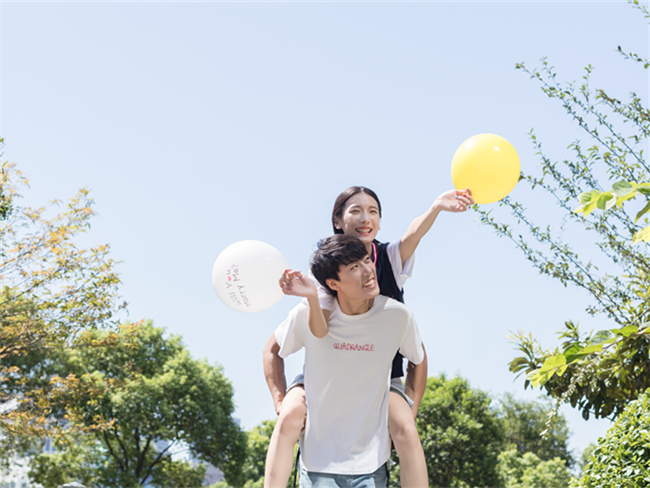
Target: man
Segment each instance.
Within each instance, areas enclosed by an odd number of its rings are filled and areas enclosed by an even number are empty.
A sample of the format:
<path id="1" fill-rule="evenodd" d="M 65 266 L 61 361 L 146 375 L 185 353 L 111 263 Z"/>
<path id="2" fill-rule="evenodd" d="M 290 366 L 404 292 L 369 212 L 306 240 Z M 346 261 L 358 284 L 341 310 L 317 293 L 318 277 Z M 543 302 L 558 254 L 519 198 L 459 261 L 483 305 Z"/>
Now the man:
<path id="1" fill-rule="evenodd" d="M 297 271 L 286 271 L 281 281 L 285 292 L 308 298 L 290 312 L 289 316 L 278 328 L 265 350 L 265 361 L 284 358 L 305 346 L 305 388 L 307 417 L 302 445 L 300 486 L 309 487 L 328 483 L 332 486 L 386 486 L 386 463 L 390 454 L 388 427 L 389 376 L 393 357 L 398 350 L 415 365 L 423 361 L 424 353 L 416 323 L 409 308 L 390 298 L 380 296 L 374 266 L 363 243 L 354 237 L 339 234 L 321 241 L 312 258 L 311 271 L 318 281 L 337 298 L 331 314 L 327 334 L 319 339 L 309 329 L 310 304 L 317 300 L 317 290 L 312 280 Z M 277 404 L 279 385 L 284 385 L 284 378 L 267 378 Z M 279 436 L 275 434 L 283 427 L 283 412 L 280 408 L 278 421 L 270 445 L 276 447 Z M 273 467 L 267 465 L 267 478 Z"/>

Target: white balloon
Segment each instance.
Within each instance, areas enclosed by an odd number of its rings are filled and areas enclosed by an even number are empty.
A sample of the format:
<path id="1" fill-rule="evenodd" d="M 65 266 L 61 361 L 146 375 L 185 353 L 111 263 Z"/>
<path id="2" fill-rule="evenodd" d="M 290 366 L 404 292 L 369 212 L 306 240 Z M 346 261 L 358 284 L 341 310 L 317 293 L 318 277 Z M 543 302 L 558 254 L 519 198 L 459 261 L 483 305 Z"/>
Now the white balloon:
<path id="1" fill-rule="evenodd" d="M 264 242 L 255 240 L 245 240 L 234 243 L 222 251 L 215 261 L 212 272 L 212 281 L 214 289 L 221 300 L 228 306 L 236 310 L 244 312 L 256 312 L 267 309 L 279 301 L 284 296 L 278 282 L 282 274 L 289 266 L 283 255 L 274 247 Z"/>

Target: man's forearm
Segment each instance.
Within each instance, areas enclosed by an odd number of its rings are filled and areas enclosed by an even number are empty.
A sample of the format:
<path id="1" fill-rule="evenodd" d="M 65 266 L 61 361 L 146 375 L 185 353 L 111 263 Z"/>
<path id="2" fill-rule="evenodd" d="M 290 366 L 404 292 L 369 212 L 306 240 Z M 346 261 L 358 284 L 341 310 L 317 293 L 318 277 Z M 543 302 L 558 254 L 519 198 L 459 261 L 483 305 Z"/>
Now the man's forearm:
<path id="1" fill-rule="evenodd" d="M 424 351 L 424 359 L 420 364 L 416 365 L 408 361 L 405 389 L 406 394 L 413 400 L 414 404 L 412 410 L 415 418 L 426 389 L 428 373 L 428 365 L 426 351 Z"/>
<path id="2" fill-rule="evenodd" d="M 309 308 L 309 313 L 308 317 L 310 330 L 315 337 L 322 338 L 328 333 L 328 318 L 325 317 L 324 310 L 322 310 L 317 296 L 308 298 Z"/>
<path id="3" fill-rule="evenodd" d="M 263 367 L 266 381 L 273 399 L 275 410 L 279 414 L 286 391 L 286 380 L 284 372 L 284 361 L 279 355 L 279 346 L 274 334 L 269 340 L 266 345 L 263 352 Z"/>

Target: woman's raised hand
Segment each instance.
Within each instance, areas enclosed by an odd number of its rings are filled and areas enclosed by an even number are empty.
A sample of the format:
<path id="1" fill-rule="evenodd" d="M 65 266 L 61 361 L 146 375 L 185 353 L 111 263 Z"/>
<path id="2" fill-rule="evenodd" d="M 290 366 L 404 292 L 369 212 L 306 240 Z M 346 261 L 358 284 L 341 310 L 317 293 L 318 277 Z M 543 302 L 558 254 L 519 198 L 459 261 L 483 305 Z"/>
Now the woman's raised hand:
<path id="1" fill-rule="evenodd" d="M 469 188 L 465 190 L 451 190 L 443 193 L 436 199 L 436 203 L 440 210 L 451 212 L 465 212 L 469 207 L 475 203 Z"/>
<path id="2" fill-rule="evenodd" d="M 297 296 L 306 298 L 313 297 L 317 297 L 317 289 L 312 279 L 299 271 L 295 270 L 285 270 L 285 271 L 279 281 L 280 286 L 284 294 L 287 295 Z"/>

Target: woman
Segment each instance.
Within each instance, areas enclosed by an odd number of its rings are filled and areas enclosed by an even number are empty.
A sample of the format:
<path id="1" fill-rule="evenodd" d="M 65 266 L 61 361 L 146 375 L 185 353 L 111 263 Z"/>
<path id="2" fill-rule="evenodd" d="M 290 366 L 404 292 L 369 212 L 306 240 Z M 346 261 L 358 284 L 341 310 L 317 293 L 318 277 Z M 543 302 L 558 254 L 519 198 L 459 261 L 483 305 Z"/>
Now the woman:
<path id="1" fill-rule="evenodd" d="M 380 228 L 381 206 L 379 199 L 373 191 L 364 187 L 356 186 L 347 189 L 337 197 L 332 214 L 333 233 L 341 233 L 359 238 L 365 245 L 376 267 L 381 294 L 403 302 L 403 285 L 412 272 L 414 253 L 421 239 L 430 229 L 441 211 L 457 213 L 466 211 L 474 202 L 470 191 L 451 190 L 440 195 L 426 212 L 412 222 L 401 240 L 390 243 L 381 243 L 375 239 Z M 402 382 L 403 370 L 403 357 L 398 353 L 393 363 L 389 401 L 389 431 L 400 460 L 401 486 L 429 486 L 424 456 L 415 424 L 418 408 L 426 387 L 427 367 L 426 359 L 416 367 L 409 363 L 406 388 Z M 274 335 L 268 342 L 264 352 L 264 370 L 279 417 L 271 439 L 266 461 L 265 487 L 286 486 L 293 462 L 293 449 L 305 422 L 306 408 L 302 374 L 298 376 L 285 393 L 283 367 L 277 354 L 279 348 Z M 317 338 L 327 335 L 329 315 L 334 297 L 321 287 L 319 291 L 319 303 L 310 306 L 309 323 L 312 332 Z M 295 280 L 310 279 L 301 275 L 285 273 L 279 282 L 285 294 L 292 294 L 291 288 Z"/>

